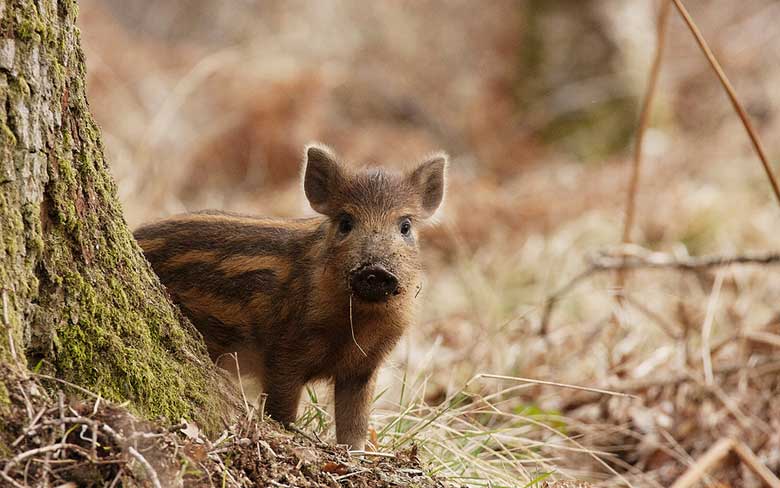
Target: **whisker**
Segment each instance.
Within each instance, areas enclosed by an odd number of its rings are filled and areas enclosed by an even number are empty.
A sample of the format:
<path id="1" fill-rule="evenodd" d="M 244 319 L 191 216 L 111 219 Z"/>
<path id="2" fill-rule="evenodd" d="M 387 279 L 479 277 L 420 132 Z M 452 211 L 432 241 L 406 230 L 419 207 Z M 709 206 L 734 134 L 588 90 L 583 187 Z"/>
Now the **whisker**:
<path id="1" fill-rule="evenodd" d="M 350 292 L 349 301 L 349 313 L 350 325 L 351 333 L 353 341 L 362 354 L 367 358 L 368 356 L 367 354 L 359 344 L 356 339 L 354 331 L 353 321 L 352 304 L 352 295 Z"/>

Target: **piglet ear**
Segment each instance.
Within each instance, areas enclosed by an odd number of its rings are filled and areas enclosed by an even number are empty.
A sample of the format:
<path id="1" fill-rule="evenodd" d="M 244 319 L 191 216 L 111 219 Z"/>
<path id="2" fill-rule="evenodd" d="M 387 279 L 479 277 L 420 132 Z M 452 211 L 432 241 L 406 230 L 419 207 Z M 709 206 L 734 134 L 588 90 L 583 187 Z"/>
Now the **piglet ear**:
<path id="1" fill-rule="evenodd" d="M 303 186 L 305 194 L 311 206 L 317 212 L 329 216 L 335 210 L 334 201 L 343 180 L 343 171 L 335 156 L 328 147 L 320 144 L 308 144 L 305 149 Z"/>
<path id="2" fill-rule="evenodd" d="M 431 217 L 439 207 L 443 199 L 445 190 L 445 180 L 446 168 L 448 164 L 448 156 L 444 153 L 436 153 L 423 162 L 409 174 L 407 178 L 412 187 L 413 191 L 418 195 L 421 209 L 421 217 L 426 218 Z"/>

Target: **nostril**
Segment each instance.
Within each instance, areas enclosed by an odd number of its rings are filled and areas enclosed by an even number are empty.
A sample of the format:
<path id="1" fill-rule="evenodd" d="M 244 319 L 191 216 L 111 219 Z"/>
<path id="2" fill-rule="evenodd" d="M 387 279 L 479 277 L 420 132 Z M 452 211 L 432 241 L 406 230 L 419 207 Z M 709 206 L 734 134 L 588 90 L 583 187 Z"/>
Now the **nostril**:
<path id="1" fill-rule="evenodd" d="M 360 297 L 372 301 L 376 301 L 386 299 L 390 294 L 394 294 L 398 288 L 398 278 L 382 266 L 378 265 L 370 265 L 354 271 L 350 280 L 350 286 L 355 293 Z"/>

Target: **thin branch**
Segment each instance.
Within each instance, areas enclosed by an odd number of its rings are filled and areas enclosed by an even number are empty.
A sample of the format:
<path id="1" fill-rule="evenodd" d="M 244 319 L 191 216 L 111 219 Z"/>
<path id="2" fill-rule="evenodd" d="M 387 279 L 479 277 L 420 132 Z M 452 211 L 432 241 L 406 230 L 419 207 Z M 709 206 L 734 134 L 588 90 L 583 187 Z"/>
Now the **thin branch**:
<path id="1" fill-rule="evenodd" d="M 686 488 L 694 486 L 717 464 L 724 460 L 730 454 L 734 444 L 733 440 L 729 438 L 722 438 L 716 443 L 700 458 L 679 478 L 675 482 L 671 488 Z"/>
<path id="2" fill-rule="evenodd" d="M 780 264 L 780 252 L 767 252 L 747 253 L 739 255 L 715 255 L 695 256 L 684 258 L 678 258 L 662 253 L 645 252 L 641 254 L 634 253 L 630 254 L 623 253 L 616 255 L 603 252 L 589 259 L 590 263 L 589 267 L 577 275 L 547 298 L 541 319 L 540 330 L 540 335 L 546 335 L 549 327 L 549 321 L 555 307 L 560 300 L 583 281 L 596 274 L 610 271 L 644 269 L 669 269 L 678 271 L 695 272 L 732 265 L 775 265 Z"/>
<path id="3" fill-rule="evenodd" d="M 678 258 L 662 253 L 648 253 L 644 255 L 618 256 L 603 253 L 591 259 L 591 265 L 600 271 L 623 269 L 675 269 L 679 271 L 702 271 L 715 268 L 733 265 L 773 265 L 780 264 L 780 252 L 752 252 L 736 255 L 707 255 Z"/>
<path id="4" fill-rule="evenodd" d="M 735 91 L 722 68 L 709 47 L 700 31 L 682 2 L 682 0 L 672 0 L 676 7 L 717 76 L 728 96 L 743 125 L 762 164 L 773 190 L 775 197 L 780 205 L 780 188 L 770 163 L 760 140 L 745 110 L 739 101 Z"/>
<path id="5" fill-rule="evenodd" d="M 377 451 L 355 450 L 349 450 L 348 452 L 350 456 L 361 456 L 389 458 L 394 458 L 397 456 L 392 453 L 381 452 Z"/>
<path id="6" fill-rule="evenodd" d="M 137 451 L 134 447 L 130 446 L 128 449 L 129 454 L 137 460 L 145 469 L 152 483 L 155 488 L 162 488 L 159 478 L 156 472 L 152 466 L 144 457 L 141 453 Z"/>
<path id="7" fill-rule="evenodd" d="M 314 437 L 305 431 L 301 429 L 294 425 L 291 424 L 284 427 L 300 435 L 311 442 L 316 445 L 322 445 L 323 443 L 322 441 Z"/>
<path id="8" fill-rule="evenodd" d="M 667 377 L 657 378 L 645 378 L 626 380 L 610 383 L 606 386 L 612 391 L 629 392 L 637 393 L 652 388 L 675 386 L 687 382 L 696 380 L 686 370 Z M 713 374 L 719 376 L 723 375 L 727 376 L 744 371 L 746 371 L 749 377 L 756 378 L 768 374 L 774 374 L 780 371 L 780 361 L 768 361 L 755 366 L 746 366 L 744 363 L 732 364 L 713 369 Z"/>

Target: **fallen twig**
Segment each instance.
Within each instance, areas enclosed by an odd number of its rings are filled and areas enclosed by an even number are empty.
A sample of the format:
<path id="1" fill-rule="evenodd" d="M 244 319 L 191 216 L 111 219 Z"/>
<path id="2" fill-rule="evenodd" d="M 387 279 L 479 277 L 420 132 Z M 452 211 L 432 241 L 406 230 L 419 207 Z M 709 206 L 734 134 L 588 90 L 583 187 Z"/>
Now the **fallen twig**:
<path id="1" fill-rule="evenodd" d="M 741 335 L 750 341 L 767 345 L 775 347 L 780 348 L 780 335 L 766 332 L 758 331 L 746 331 Z"/>
<path id="2" fill-rule="evenodd" d="M 292 431 L 300 435 L 316 445 L 324 445 L 323 441 L 319 439 L 314 437 L 305 431 L 301 429 L 294 425 L 288 425 L 287 428 Z"/>
<path id="3" fill-rule="evenodd" d="M 5 466 L 3 470 L 3 474 L 8 474 L 13 466 L 25 459 L 29 457 L 48 452 L 57 451 L 63 449 L 69 449 L 78 452 L 88 458 L 89 457 L 85 450 L 79 446 L 71 443 L 57 443 L 26 451 L 18 455 L 9 461 Z"/>
<path id="4" fill-rule="evenodd" d="M 1 471 L 0 472 L 0 478 L 10 483 L 15 488 L 25 488 L 24 486 L 18 483 L 5 473 Z"/>
<path id="5" fill-rule="evenodd" d="M 376 451 L 355 450 L 351 450 L 347 452 L 349 452 L 350 456 L 371 456 L 375 457 L 396 458 L 395 454 Z"/>
<path id="6" fill-rule="evenodd" d="M 742 442 L 734 441 L 733 450 L 754 474 L 760 478 L 765 484 L 771 488 L 780 488 L 780 479 L 762 463 L 748 446 Z"/>
<path id="7" fill-rule="evenodd" d="M 693 486 L 717 464 L 727 457 L 731 451 L 734 443 L 733 439 L 722 438 L 716 443 L 702 456 L 680 477 L 675 482 L 671 488 L 687 488 Z"/>
<path id="8" fill-rule="evenodd" d="M 748 446 L 737 440 L 729 438 L 722 438 L 716 443 L 702 456 L 681 476 L 675 482 L 671 488 L 687 488 L 696 485 L 709 471 L 733 452 L 746 464 L 748 468 L 762 480 L 765 485 L 771 488 L 780 488 L 780 481 L 756 456 Z"/>

